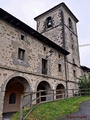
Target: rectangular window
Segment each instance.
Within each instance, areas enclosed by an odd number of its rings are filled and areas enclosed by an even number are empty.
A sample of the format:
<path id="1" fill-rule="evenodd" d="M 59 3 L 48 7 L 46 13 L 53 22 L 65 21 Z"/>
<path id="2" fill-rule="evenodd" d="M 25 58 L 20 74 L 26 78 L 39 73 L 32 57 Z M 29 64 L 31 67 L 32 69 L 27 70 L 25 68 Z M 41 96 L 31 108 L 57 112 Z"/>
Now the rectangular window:
<path id="1" fill-rule="evenodd" d="M 46 47 L 44 47 L 44 51 L 46 51 Z"/>
<path id="2" fill-rule="evenodd" d="M 76 72 L 77 71 L 73 70 L 73 76 L 76 77 Z"/>
<path id="3" fill-rule="evenodd" d="M 58 57 L 60 58 L 61 57 L 59 53 Z"/>
<path id="4" fill-rule="evenodd" d="M 21 40 L 25 40 L 25 37 L 22 33 L 21 36 Z"/>
<path id="5" fill-rule="evenodd" d="M 74 50 L 74 47 L 72 43 L 72 50 Z"/>
<path id="6" fill-rule="evenodd" d="M 9 97 L 9 104 L 15 104 L 16 102 L 16 94 L 15 93 L 11 93 Z"/>
<path id="7" fill-rule="evenodd" d="M 70 36 L 72 41 L 73 41 L 73 34 L 71 32 Z"/>
<path id="8" fill-rule="evenodd" d="M 23 60 L 24 60 L 25 56 L 25 50 L 24 50 L 20 48 L 18 50 L 18 59 Z"/>
<path id="9" fill-rule="evenodd" d="M 47 60 L 43 59 L 42 60 L 42 74 L 47 74 Z"/>
<path id="10" fill-rule="evenodd" d="M 61 64 L 58 64 L 58 71 L 61 72 Z"/>
<path id="11" fill-rule="evenodd" d="M 75 64 L 75 60 L 73 58 L 73 64 Z"/>
<path id="12" fill-rule="evenodd" d="M 73 60 L 73 65 L 76 66 L 77 66 L 74 59 Z"/>

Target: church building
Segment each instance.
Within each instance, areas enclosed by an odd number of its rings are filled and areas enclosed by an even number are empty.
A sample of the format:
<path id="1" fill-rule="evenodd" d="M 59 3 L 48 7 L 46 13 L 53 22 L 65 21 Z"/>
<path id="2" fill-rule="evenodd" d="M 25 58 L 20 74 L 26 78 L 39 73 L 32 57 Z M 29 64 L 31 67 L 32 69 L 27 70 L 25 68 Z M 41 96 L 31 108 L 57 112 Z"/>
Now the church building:
<path id="1" fill-rule="evenodd" d="M 0 8 L 0 120 L 2 120 L 3 116 L 4 113 L 17 112 L 20 108 L 20 103 L 21 95 L 27 93 L 34 92 L 40 90 L 47 90 L 54 89 L 52 90 L 63 89 L 74 89 L 78 88 L 77 81 L 78 83 L 78 77 L 82 76 L 81 75 L 80 61 L 79 54 L 78 39 L 77 30 L 77 26 L 78 20 L 75 16 L 65 4 L 66 3 L 60 3 L 60 4 L 43 13 L 35 18 L 34 18 L 37 23 L 37 30 L 35 30 L 21 21 L 20 20 L 4 10 Z M 44 102 L 47 99 L 51 99 L 49 98 L 44 98 Z"/>

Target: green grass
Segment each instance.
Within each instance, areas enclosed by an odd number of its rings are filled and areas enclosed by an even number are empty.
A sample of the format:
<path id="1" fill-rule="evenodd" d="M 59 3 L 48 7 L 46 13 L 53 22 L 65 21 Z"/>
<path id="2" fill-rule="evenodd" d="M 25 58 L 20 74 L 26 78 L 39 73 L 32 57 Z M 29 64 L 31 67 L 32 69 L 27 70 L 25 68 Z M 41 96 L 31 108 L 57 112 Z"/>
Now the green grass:
<path id="1" fill-rule="evenodd" d="M 62 100 L 51 102 L 46 103 L 42 104 L 34 109 L 32 113 L 28 116 L 26 120 L 55 120 L 55 119 L 60 117 L 63 118 L 68 115 L 72 113 L 77 111 L 79 108 L 80 103 L 84 102 L 82 101 L 90 100 L 90 97 L 88 96 L 84 96 L 86 97 L 78 97 L 72 98 L 68 98 L 64 100 Z M 18 112 L 15 114 L 14 115 L 11 120 L 19 120 L 19 112 Z M 25 113 L 29 110 L 28 109 L 26 109 L 24 114 L 27 114 Z"/>
<path id="2" fill-rule="evenodd" d="M 19 111 L 15 113 L 10 120 L 20 120 L 20 111 Z M 29 111 L 29 109 L 27 108 L 25 108 L 24 113 L 23 111 L 24 117 Z"/>

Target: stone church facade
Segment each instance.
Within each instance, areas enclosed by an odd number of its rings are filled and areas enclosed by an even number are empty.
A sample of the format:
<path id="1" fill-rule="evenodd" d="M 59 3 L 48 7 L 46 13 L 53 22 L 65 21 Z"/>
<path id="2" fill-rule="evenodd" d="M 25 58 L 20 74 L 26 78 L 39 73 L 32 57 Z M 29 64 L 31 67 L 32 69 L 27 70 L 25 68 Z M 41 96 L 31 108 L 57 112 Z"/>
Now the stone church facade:
<path id="1" fill-rule="evenodd" d="M 34 19 L 37 21 L 37 31 L 33 29 L 24 23 L 13 16 L 2 9 L 0 9 L 0 120 L 2 120 L 3 113 L 14 112 L 20 109 L 20 103 L 21 95 L 28 92 L 32 92 L 40 90 L 44 90 L 55 89 L 53 90 L 62 89 L 74 89 L 78 88 L 77 83 L 78 79 L 77 78 L 81 76 L 80 61 L 79 57 L 77 29 L 76 24 L 79 21 L 64 3 L 61 3 L 53 8 L 38 16 Z"/>

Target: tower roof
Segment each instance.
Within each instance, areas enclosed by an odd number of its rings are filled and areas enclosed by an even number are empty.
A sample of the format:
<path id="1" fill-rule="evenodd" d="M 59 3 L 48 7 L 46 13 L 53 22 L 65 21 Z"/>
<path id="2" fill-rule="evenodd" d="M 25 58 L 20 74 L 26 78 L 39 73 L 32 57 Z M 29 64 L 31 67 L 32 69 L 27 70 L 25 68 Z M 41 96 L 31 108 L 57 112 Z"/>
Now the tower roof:
<path id="1" fill-rule="evenodd" d="M 66 5 L 64 2 L 61 3 L 56 6 L 55 6 L 47 11 L 36 17 L 33 19 L 37 21 L 38 19 L 46 14 L 48 14 L 48 12 L 52 12 L 52 11 L 57 9 L 61 7 L 64 7 L 62 8 L 66 9 L 66 10 L 70 15 L 71 13 L 71 15 L 75 20 L 77 23 L 79 21 L 76 17 Z"/>

